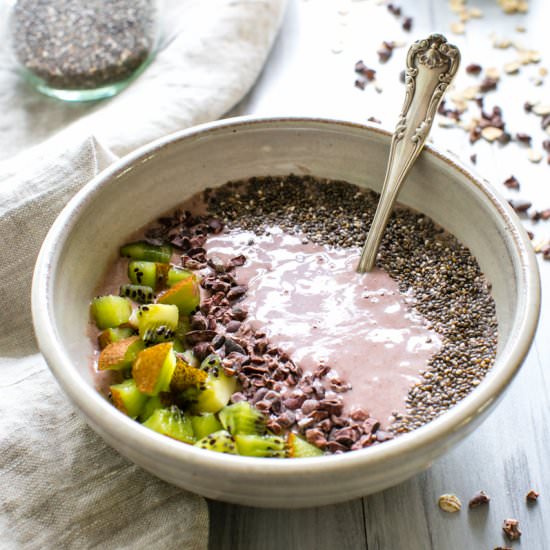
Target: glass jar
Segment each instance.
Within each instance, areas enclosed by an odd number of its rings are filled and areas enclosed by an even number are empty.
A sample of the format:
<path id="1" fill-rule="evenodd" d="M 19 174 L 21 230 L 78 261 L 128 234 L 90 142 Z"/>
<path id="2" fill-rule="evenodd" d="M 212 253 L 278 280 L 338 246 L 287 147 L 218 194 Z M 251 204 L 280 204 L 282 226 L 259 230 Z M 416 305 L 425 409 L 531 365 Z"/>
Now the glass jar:
<path id="1" fill-rule="evenodd" d="M 95 100 L 115 95 L 144 70 L 154 55 L 159 37 L 159 2 L 155 0 L 12 0 L 9 23 L 11 48 L 16 62 L 24 75 L 41 93 L 68 101 L 82 101 Z"/>

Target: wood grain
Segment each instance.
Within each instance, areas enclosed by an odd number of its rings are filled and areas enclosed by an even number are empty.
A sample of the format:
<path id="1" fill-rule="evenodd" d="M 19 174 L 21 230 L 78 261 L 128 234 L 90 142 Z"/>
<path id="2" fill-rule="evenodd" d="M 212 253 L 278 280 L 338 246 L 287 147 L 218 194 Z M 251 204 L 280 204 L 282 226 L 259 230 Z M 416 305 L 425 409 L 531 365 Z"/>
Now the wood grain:
<path id="1" fill-rule="evenodd" d="M 514 543 L 513 547 L 535 550 L 550 550 L 550 302 L 550 262 L 540 262 L 543 291 L 542 316 L 535 343 L 518 376 L 488 420 L 467 439 L 423 473 L 402 484 L 366 498 L 331 507 L 293 511 L 254 509 L 210 501 L 211 520 L 210 547 L 214 549 L 271 549 L 466 550 L 489 549 L 507 545 L 501 529 L 504 518 L 519 518 L 523 534 L 520 545 Z M 261 78 L 248 96 L 231 114 L 283 115 L 290 114 L 330 116 L 364 122 L 372 114 L 392 129 L 401 105 L 403 90 L 396 77 L 403 66 L 404 49 L 396 50 L 390 63 L 379 67 L 375 53 L 381 40 L 405 40 L 409 42 L 430 32 L 442 32 L 462 50 L 463 66 L 476 61 L 485 67 L 498 66 L 514 58 L 513 51 L 491 49 L 490 32 L 512 38 L 541 51 L 544 65 L 550 63 L 547 23 L 550 19 L 550 6 L 544 2 L 530 2 L 530 13 L 524 16 L 505 16 L 492 0 L 477 2 L 485 13 L 484 19 L 468 22 L 466 36 L 449 35 L 449 24 L 457 19 L 444 0 L 411 0 L 399 2 L 405 14 L 414 16 L 413 32 L 407 35 L 400 30 L 399 22 L 373 1 L 337 2 L 291 0 L 283 29 Z M 513 173 L 523 185 L 517 196 L 531 200 L 537 208 L 550 208 L 550 168 L 543 163 L 537 166 L 527 161 L 525 148 L 512 144 L 505 148 L 482 141 L 471 147 L 464 132 L 434 127 L 432 138 L 441 147 L 451 150 L 467 162 L 472 153 L 478 154 L 477 170 L 508 198 L 516 197 L 501 185 Z M 530 84 L 526 76 L 536 74 L 536 66 L 524 67 L 518 77 L 504 77 L 497 92 L 486 96 L 487 109 L 498 103 L 503 108 L 509 131 L 532 133 L 538 150 L 543 137 L 539 119 L 524 114 L 522 102 L 532 97 L 550 97 L 548 85 L 537 88 Z M 377 69 L 382 94 L 370 86 L 363 92 L 354 88 L 353 65 L 359 59 Z M 461 497 L 463 508 L 458 514 L 446 514 L 436 506 L 439 495 L 451 492 Z M 468 511 L 467 502 L 481 488 L 492 497 L 488 506 Z M 550 222 L 526 223 L 539 237 L 550 236 Z M 531 487 L 542 493 L 537 503 L 528 507 L 524 496 Z M 457 89 L 477 82 L 462 71 Z M 516 33 L 518 23 L 528 28 L 528 34 Z M 343 47 L 341 53 L 334 54 L 336 41 Z"/>

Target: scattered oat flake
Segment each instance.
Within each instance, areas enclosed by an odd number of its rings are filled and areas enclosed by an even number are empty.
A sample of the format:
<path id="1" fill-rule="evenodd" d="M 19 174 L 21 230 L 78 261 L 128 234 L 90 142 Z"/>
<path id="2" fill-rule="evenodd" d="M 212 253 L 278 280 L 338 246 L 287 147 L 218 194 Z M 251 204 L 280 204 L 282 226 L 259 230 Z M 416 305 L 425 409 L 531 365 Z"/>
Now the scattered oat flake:
<path id="1" fill-rule="evenodd" d="M 461 501 L 456 495 L 452 494 L 444 494 L 439 497 L 438 504 L 440 508 L 444 511 L 449 513 L 453 513 L 458 512 L 461 508 Z"/>
<path id="2" fill-rule="evenodd" d="M 518 61 L 511 61 L 513 62 L 506 63 L 504 66 L 504 70 L 506 74 L 516 74 L 518 73 L 521 66 L 521 63 Z"/>
<path id="3" fill-rule="evenodd" d="M 546 77 L 548 74 L 548 69 L 545 67 L 539 67 L 538 72 L 541 77 Z"/>
<path id="4" fill-rule="evenodd" d="M 532 489 L 526 494 L 526 500 L 530 502 L 536 502 L 539 496 L 539 493 L 536 491 Z"/>
<path id="5" fill-rule="evenodd" d="M 485 74 L 487 78 L 498 80 L 500 77 L 500 72 L 498 68 L 494 67 L 490 67 L 486 69 Z"/>
<path id="6" fill-rule="evenodd" d="M 487 142 L 492 142 L 500 138 L 504 133 L 502 129 L 491 126 L 487 126 L 481 130 L 481 135 Z"/>
<path id="7" fill-rule="evenodd" d="M 451 23 L 450 28 L 451 32 L 458 35 L 462 35 L 465 34 L 465 26 L 463 22 L 459 21 Z"/>
<path id="8" fill-rule="evenodd" d="M 512 541 L 517 540 L 521 537 L 521 531 L 519 528 L 519 521 L 515 519 L 505 519 L 503 523 L 503 527 L 502 528 L 508 539 Z"/>
<path id="9" fill-rule="evenodd" d="M 474 7 L 472 7 L 469 12 L 471 18 L 476 18 L 478 19 L 483 17 L 483 12 L 481 9 Z"/>
<path id="10" fill-rule="evenodd" d="M 526 27 L 522 25 L 517 25 L 515 28 L 516 32 L 523 33 L 527 32 L 526 31 Z"/>
<path id="11" fill-rule="evenodd" d="M 499 49 L 507 49 L 512 46 L 512 41 L 508 39 L 496 38 L 493 41 L 493 47 Z"/>
<path id="12" fill-rule="evenodd" d="M 533 163 L 538 163 L 542 160 L 543 156 L 540 152 L 530 148 L 527 152 L 528 160 Z"/>
<path id="13" fill-rule="evenodd" d="M 543 251 L 546 247 L 550 245 L 550 243 L 548 239 L 541 239 L 533 243 L 534 250 L 537 254 Z"/>
<path id="14" fill-rule="evenodd" d="M 490 501 L 490 497 L 488 496 L 486 492 L 481 490 L 475 495 L 471 498 L 468 505 L 470 509 L 478 508 L 479 507 L 483 505 L 487 505 Z"/>
<path id="15" fill-rule="evenodd" d="M 550 104 L 542 104 L 541 103 L 534 105 L 532 108 L 532 112 L 540 116 L 545 116 L 549 114 L 550 114 Z"/>

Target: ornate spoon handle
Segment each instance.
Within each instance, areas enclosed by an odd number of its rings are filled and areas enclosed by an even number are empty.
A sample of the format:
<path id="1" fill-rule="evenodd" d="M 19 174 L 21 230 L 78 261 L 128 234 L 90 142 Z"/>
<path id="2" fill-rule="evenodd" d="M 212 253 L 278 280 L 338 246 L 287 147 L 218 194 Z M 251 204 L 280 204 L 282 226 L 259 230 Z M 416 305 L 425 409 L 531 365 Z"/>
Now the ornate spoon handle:
<path id="1" fill-rule="evenodd" d="M 389 158 L 384 182 L 376 212 L 365 243 L 357 269 L 360 273 L 371 270 L 374 265 L 381 240 L 398 193 L 410 169 L 421 151 L 432 125 L 435 114 L 444 93 L 457 71 L 460 60 L 460 53 L 456 47 L 448 43 L 444 35 L 432 34 L 427 39 L 416 41 L 410 48 L 407 56 L 405 101 L 396 127 L 392 137 Z"/>

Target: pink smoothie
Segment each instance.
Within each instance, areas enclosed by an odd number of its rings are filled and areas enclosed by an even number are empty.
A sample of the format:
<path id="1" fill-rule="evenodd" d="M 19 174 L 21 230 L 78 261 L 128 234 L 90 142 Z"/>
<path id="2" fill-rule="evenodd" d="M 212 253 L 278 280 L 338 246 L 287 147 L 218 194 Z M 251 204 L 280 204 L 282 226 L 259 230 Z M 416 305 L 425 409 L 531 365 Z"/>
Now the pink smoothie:
<path id="1" fill-rule="evenodd" d="M 430 357 L 440 349 L 441 341 L 438 335 L 427 327 L 424 319 L 412 310 L 412 298 L 399 292 L 396 282 L 380 269 L 360 276 L 355 270 L 359 256 L 359 249 L 331 249 L 311 243 L 304 243 L 300 237 L 288 235 L 273 227 L 269 235 L 259 237 L 251 232 L 238 230 L 210 236 L 206 246 L 209 255 L 227 259 L 242 254 L 247 258 L 246 264 L 236 270 L 238 282 L 249 286 L 244 302 L 249 312 L 247 321 L 253 328 L 266 330 L 269 340 L 287 353 L 305 371 L 313 371 L 320 363 L 331 367 L 333 376 L 337 375 L 351 386 L 351 390 L 343 394 L 345 407 L 348 411 L 359 405 L 385 425 L 394 411 L 404 412 L 407 394 L 412 385 L 420 380 L 420 372 L 426 368 Z"/>

